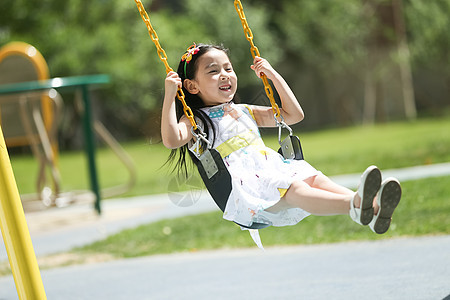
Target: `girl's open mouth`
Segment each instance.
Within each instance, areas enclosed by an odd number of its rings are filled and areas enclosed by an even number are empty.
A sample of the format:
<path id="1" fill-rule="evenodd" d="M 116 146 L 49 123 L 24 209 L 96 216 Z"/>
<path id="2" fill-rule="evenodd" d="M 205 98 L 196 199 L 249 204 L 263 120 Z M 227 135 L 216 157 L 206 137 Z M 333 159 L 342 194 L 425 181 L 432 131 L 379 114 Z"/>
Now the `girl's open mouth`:
<path id="1" fill-rule="evenodd" d="M 220 86 L 219 89 L 225 91 L 229 91 L 231 89 L 231 85 L 222 85 L 224 86 Z"/>

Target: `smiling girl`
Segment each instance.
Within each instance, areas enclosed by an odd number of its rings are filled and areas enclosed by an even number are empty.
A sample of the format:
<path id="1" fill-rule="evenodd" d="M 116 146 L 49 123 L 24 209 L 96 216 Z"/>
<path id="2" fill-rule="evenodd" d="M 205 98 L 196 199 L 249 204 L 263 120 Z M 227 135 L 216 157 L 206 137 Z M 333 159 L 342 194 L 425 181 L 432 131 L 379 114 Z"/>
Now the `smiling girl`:
<path id="1" fill-rule="evenodd" d="M 213 45 L 193 44 L 181 58 L 177 72 L 168 72 L 165 82 L 165 94 L 162 112 L 161 131 L 163 144 L 168 148 L 173 149 L 169 159 L 174 159 L 179 152 L 177 166 L 186 172 L 186 151 L 190 154 L 192 159 L 198 159 L 187 150 L 194 138 L 189 120 L 183 114 L 182 105 L 176 98 L 178 87 L 182 88 L 188 105 L 213 146 L 220 154 L 232 178 L 232 188 L 224 213 L 224 218 L 249 227 L 255 222 L 278 226 L 294 225 L 310 214 L 319 215 L 349 215 L 357 223 L 370 226 L 373 231 L 380 234 L 386 232 L 390 225 L 392 215 L 401 198 L 401 188 L 399 182 L 392 177 L 381 182 L 381 171 L 374 166 L 369 167 L 362 175 L 357 193 L 335 183 L 304 160 L 292 160 L 283 158 L 280 154 L 264 145 L 257 127 L 276 127 L 272 107 L 237 104 L 234 101 L 237 89 L 237 77 L 234 71 L 226 50 L 222 47 Z M 271 80 L 281 99 L 281 114 L 288 125 L 294 124 L 304 119 L 304 112 L 292 91 L 281 75 L 274 70 L 267 60 L 256 56 L 251 67 L 258 77 L 263 73 Z"/>

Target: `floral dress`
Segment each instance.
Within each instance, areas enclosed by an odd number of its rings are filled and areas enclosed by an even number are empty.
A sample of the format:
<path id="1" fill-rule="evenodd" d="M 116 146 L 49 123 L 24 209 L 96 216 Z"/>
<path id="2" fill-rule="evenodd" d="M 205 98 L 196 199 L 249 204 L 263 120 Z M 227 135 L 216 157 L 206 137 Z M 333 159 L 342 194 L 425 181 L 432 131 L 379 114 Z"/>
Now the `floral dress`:
<path id="1" fill-rule="evenodd" d="M 276 226 L 294 225 L 310 214 L 299 208 L 292 208 L 273 213 L 264 210 L 276 204 L 282 198 L 294 180 L 304 180 L 320 173 L 304 160 L 286 160 L 277 152 L 265 146 L 262 139 L 251 108 L 245 105 L 230 102 L 217 106 L 201 108 L 211 119 L 216 130 L 215 139 L 213 146 L 221 155 L 232 179 L 232 189 L 222 218 L 247 226 L 251 226 L 253 222 L 263 223 Z M 213 136 L 211 131 L 208 136 Z"/>

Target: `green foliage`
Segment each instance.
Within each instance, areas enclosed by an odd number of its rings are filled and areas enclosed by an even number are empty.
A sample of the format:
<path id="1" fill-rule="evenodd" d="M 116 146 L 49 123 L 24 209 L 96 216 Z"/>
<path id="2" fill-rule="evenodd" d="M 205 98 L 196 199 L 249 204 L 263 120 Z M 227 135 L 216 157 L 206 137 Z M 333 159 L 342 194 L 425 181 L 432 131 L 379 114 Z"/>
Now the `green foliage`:
<path id="1" fill-rule="evenodd" d="M 0 2 L 0 46 L 16 39 L 35 45 L 43 54 L 49 64 L 51 76 L 65 76 L 106 73 L 112 77 L 112 85 L 99 91 L 104 114 L 114 115 L 114 122 L 119 121 L 124 135 L 138 135 L 146 123 L 149 111 L 158 112 L 163 95 L 164 69 L 156 54 L 155 48 L 139 15 L 134 1 L 114 0 L 107 1 L 69 0 L 65 1 L 47 0 L 17 0 Z M 367 36 L 375 24 L 374 18 L 367 14 L 367 2 L 357 0 L 344 0 L 330 1 L 288 0 L 274 1 L 248 0 L 243 3 L 248 22 L 255 36 L 254 40 L 261 52 L 286 78 L 300 98 L 305 98 L 305 108 L 316 107 L 320 112 L 318 126 L 341 112 L 332 105 L 341 107 L 347 105 L 352 107 L 343 109 L 348 114 L 357 114 L 363 85 L 362 81 L 367 49 Z M 222 43 L 231 50 L 231 57 L 238 72 L 241 92 L 254 95 L 261 91 L 261 84 L 248 67 L 251 63 L 249 45 L 244 36 L 240 22 L 231 1 L 225 0 L 182 0 L 169 2 L 157 1 L 143 1 L 172 66 L 176 68 L 180 56 L 192 42 L 207 42 Z M 450 0 L 429 1 L 425 0 L 403 0 L 413 68 L 418 76 L 426 69 L 439 75 L 432 77 L 443 81 L 439 94 L 450 79 L 449 59 L 450 36 L 447 31 L 449 27 Z M 416 88 L 419 96 L 436 87 L 431 83 L 424 87 L 421 81 Z M 423 99 L 419 108 L 424 107 L 433 99 Z M 380 4 L 386 0 L 373 0 L 369 3 Z M 339 118 L 349 120 L 346 114 Z M 356 117 L 346 123 L 355 123 Z M 346 104 L 344 99 L 353 99 Z M 343 100 L 332 98 L 340 96 Z"/>
<path id="2" fill-rule="evenodd" d="M 106 101 L 102 102 L 102 106 L 122 122 L 124 127 L 129 124 L 136 131 L 141 131 L 150 110 L 158 110 L 163 97 L 165 70 L 157 55 L 155 47 L 140 16 L 134 1 L 113 0 L 109 1 L 91 1 L 81 0 L 47 1 L 20 1 L 2 2 L 0 16 L 0 46 L 12 40 L 22 40 L 35 46 L 42 52 L 48 63 L 52 76 L 69 76 L 102 73 L 108 74 L 113 78 L 109 89 L 98 91 Z M 180 58 L 186 48 L 194 42 L 205 42 L 222 43 L 231 49 L 232 58 L 236 63 L 237 69 L 242 65 L 249 69 L 251 62 L 248 43 L 244 37 L 240 23 L 233 6 L 223 1 L 220 14 L 217 9 L 218 3 L 214 1 L 204 1 L 191 0 L 180 3 L 183 9 L 177 13 L 165 8 L 150 12 L 151 6 L 148 1 L 144 1 L 152 23 L 158 34 L 161 45 L 166 51 L 170 65 L 176 70 Z M 276 62 L 278 52 L 271 45 L 272 34 L 266 29 L 264 10 L 247 6 L 248 14 L 253 17 L 252 27 L 260 33 L 259 44 L 265 54 Z M 251 72 L 245 72 L 240 78 L 243 83 L 255 78 Z"/>
<path id="3" fill-rule="evenodd" d="M 434 65 L 444 69 L 448 76 L 450 73 L 450 54 L 448 50 L 450 47 L 450 36 L 447 31 L 450 27 L 450 0 L 431 1 L 421 0 L 409 0 L 405 10 L 410 35 L 409 41 L 413 58 L 419 65 L 427 66 Z"/>
<path id="4" fill-rule="evenodd" d="M 328 72 L 332 69 L 341 69 L 346 66 L 354 64 L 360 61 L 363 54 L 365 54 L 365 49 L 364 45 L 366 36 L 371 28 L 370 23 L 362 20 L 363 2 L 358 0 L 340 0 L 338 1 L 284 1 L 282 8 L 282 12 L 276 16 L 276 23 L 279 29 L 286 38 L 284 47 L 289 48 L 289 54 L 294 55 L 294 59 L 301 59 L 301 61 L 311 65 L 315 65 Z M 364 22 L 364 26 L 360 25 Z"/>

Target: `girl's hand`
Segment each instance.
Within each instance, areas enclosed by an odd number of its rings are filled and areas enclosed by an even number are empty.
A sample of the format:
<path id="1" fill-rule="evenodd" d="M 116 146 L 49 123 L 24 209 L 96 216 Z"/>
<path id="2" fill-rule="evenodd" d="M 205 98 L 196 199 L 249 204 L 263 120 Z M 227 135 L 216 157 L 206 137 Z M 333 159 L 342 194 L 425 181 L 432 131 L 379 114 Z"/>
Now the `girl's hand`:
<path id="1" fill-rule="evenodd" d="M 181 79 L 177 73 L 172 71 L 167 74 L 165 81 L 165 93 L 162 110 L 161 119 L 161 135 L 163 144 L 168 148 L 173 149 L 178 148 L 186 144 L 193 136 L 190 130 L 191 126 L 188 118 L 184 117 L 178 119 L 176 112 L 176 96 L 178 88 L 182 88 L 182 83 Z"/>
<path id="2" fill-rule="evenodd" d="M 182 87 L 182 84 L 181 79 L 177 73 L 173 71 L 172 71 L 168 73 L 165 80 L 165 91 L 166 95 L 168 94 L 171 96 L 175 97 L 176 94 L 178 89 Z"/>
<path id="3" fill-rule="evenodd" d="M 261 73 L 264 73 L 269 79 L 273 80 L 276 74 L 276 72 L 267 60 L 263 58 L 256 56 L 253 61 L 253 65 L 250 66 L 252 70 L 254 70 L 257 76 L 261 78 Z"/>

